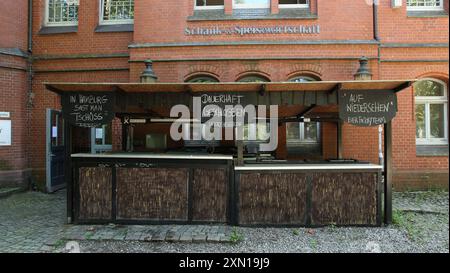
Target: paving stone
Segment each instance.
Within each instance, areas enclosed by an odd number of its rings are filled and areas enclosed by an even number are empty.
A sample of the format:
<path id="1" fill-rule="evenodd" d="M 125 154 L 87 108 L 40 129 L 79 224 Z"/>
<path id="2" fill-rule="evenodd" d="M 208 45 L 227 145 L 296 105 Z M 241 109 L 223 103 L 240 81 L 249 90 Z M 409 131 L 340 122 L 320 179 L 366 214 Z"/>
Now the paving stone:
<path id="1" fill-rule="evenodd" d="M 220 238 L 222 238 L 217 234 L 212 234 L 207 236 L 207 241 L 210 242 L 220 242 Z"/>
<path id="2" fill-rule="evenodd" d="M 151 241 L 165 241 L 166 233 L 156 233 L 151 237 Z"/>
<path id="3" fill-rule="evenodd" d="M 205 242 L 207 237 L 205 234 L 195 234 L 192 236 L 193 242 Z"/>
<path id="4" fill-rule="evenodd" d="M 182 234 L 177 231 L 171 231 L 167 232 L 165 240 L 169 242 L 172 242 L 179 241 L 181 236 L 181 235 Z"/>

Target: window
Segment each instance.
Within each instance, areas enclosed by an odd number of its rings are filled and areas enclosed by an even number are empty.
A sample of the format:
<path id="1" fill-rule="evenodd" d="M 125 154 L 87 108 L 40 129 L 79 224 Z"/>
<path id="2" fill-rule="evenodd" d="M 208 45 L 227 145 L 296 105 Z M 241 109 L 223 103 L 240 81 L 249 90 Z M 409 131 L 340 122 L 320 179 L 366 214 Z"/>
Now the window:
<path id="1" fill-rule="evenodd" d="M 241 9 L 258 8 L 262 8 L 267 9 L 265 8 L 270 8 L 270 0 L 233 0 L 233 8 L 237 8 L 238 9 L 243 8 Z"/>
<path id="2" fill-rule="evenodd" d="M 101 0 L 101 16 L 100 20 L 101 24 L 132 24 L 134 19 L 134 0 Z"/>
<path id="3" fill-rule="evenodd" d="M 309 0 L 279 0 L 279 7 L 282 8 L 305 8 L 309 7 Z"/>
<path id="4" fill-rule="evenodd" d="M 292 144 L 303 143 L 320 143 L 320 130 L 319 123 L 315 122 L 301 123 L 293 122 L 295 123 L 286 123 L 287 137 L 287 142 Z"/>
<path id="5" fill-rule="evenodd" d="M 195 9 L 223 9 L 224 7 L 224 0 L 195 0 Z"/>
<path id="6" fill-rule="evenodd" d="M 442 10 L 443 8 L 443 0 L 407 0 L 407 9 L 410 10 Z"/>
<path id="7" fill-rule="evenodd" d="M 47 4 L 46 9 L 46 25 L 51 26 L 73 26 L 78 24 L 78 14 L 79 0 L 47 0 L 46 3 Z"/>
<path id="8" fill-rule="evenodd" d="M 267 78 L 262 76 L 256 75 L 248 75 L 239 79 L 238 82 L 269 82 L 271 81 Z"/>
<path id="9" fill-rule="evenodd" d="M 103 125 L 96 128 L 92 128 L 91 131 L 91 153 L 95 153 L 93 154 L 107 152 L 112 150 L 112 125 L 110 122 L 109 124 Z"/>
<path id="10" fill-rule="evenodd" d="M 448 134 L 447 127 L 448 129 L 447 112 L 447 92 L 445 83 L 432 79 L 426 79 L 418 82 L 414 85 L 415 99 L 416 136 L 416 144 L 421 145 L 448 144 Z"/>
<path id="11" fill-rule="evenodd" d="M 203 76 L 196 76 L 189 79 L 185 82 L 196 83 L 211 83 L 218 82 L 220 81 L 216 78 L 211 76 L 205 75 L 206 76 L 201 75 Z"/>
<path id="12" fill-rule="evenodd" d="M 316 122 L 292 122 L 290 123 L 286 123 L 286 138 L 288 150 L 289 154 L 294 154 L 311 155 L 315 154 L 320 153 L 320 123 Z M 309 82 L 316 81 L 317 79 L 307 76 L 300 76 L 289 79 L 290 82 Z"/>

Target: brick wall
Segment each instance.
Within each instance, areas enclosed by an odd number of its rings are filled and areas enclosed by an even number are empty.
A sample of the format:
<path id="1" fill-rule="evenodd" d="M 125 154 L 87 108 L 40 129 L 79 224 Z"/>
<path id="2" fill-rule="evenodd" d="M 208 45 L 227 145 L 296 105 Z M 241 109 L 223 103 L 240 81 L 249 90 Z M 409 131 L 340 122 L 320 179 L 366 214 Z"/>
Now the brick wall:
<path id="1" fill-rule="evenodd" d="M 373 44 L 372 6 L 365 1 L 327 1 L 323 0 L 311 1 L 313 13 L 317 13 L 318 19 L 193 21 L 188 19 L 193 13 L 193 1 L 165 0 L 135 0 L 135 33 L 125 32 L 98 33 L 94 31 L 98 24 L 98 1 L 80 1 L 78 33 L 44 35 L 38 34 L 44 23 L 44 0 L 34 0 L 33 5 L 34 76 L 33 89 L 36 94 L 30 120 L 30 134 L 27 139 L 23 129 L 26 118 L 22 110 L 18 110 L 17 132 L 22 132 L 13 140 L 20 146 L 29 147 L 29 154 L 25 155 L 25 148 L 14 146 L 16 150 L 0 150 L 0 155 L 23 154 L 17 159 L 11 159 L 14 170 L 31 166 L 37 178 L 43 180 L 45 172 L 45 112 L 47 108 L 59 108 L 59 99 L 53 94 L 44 89 L 43 82 L 49 81 L 86 82 L 137 82 L 144 67 L 143 60 L 154 59 L 154 69 L 161 82 L 182 82 L 193 75 L 204 74 L 214 75 L 223 82 L 231 82 L 248 73 L 257 73 L 267 76 L 272 81 L 284 81 L 296 75 L 312 75 L 323 80 L 351 80 L 358 67 L 357 58 L 368 56 L 374 79 L 403 79 L 427 77 L 435 77 L 448 82 L 448 46 L 439 45 L 448 43 L 448 16 L 419 18 L 408 16 L 405 5 L 398 9 L 391 9 L 389 0 L 379 0 L 379 29 L 380 45 Z M 429 185 L 424 179 L 440 181 L 448 172 L 448 157 L 417 157 L 415 151 L 414 97 L 411 88 L 399 93 L 399 112 L 393 123 L 394 137 L 394 167 L 397 188 L 407 185 Z M 292 25 L 320 25 L 320 34 L 305 35 L 281 34 L 274 35 L 262 34 L 255 35 L 187 36 L 184 32 L 184 28 L 216 26 L 229 27 Z M 15 1 L 5 0 L 9 8 L 0 10 L 0 23 L 9 27 L 0 29 L 0 48 L 20 48 L 26 51 L 26 1 Z M 378 162 L 378 133 L 376 128 L 362 128 L 344 125 L 344 156 Z M 26 71 L 18 69 L 1 68 L 0 73 L 2 93 L 0 97 L 0 111 L 6 107 L 21 109 L 25 105 L 26 83 Z M 324 124 L 323 149 L 325 157 L 333 157 L 336 150 L 335 136 L 336 129 L 334 124 Z M 25 59 L 0 55 L 0 66 L 26 67 Z M 120 150 L 121 126 L 115 122 L 113 128 L 116 140 L 113 144 L 115 150 Z M 226 0 L 225 13 L 232 15 L 231 0 Z M 272 13 L 277 14 L 276 0 L 271 5 Z M 415 176 L 404 176 L 412 170 L 421 173 Z M 3 101 L 13 94 L 17 102 Z M 261 44 L 235 44 L 241 42 L 257 42 Z M 145 44 L 144 48 L 135 48 L 136 44 Z M 281 148 L 277 153 L 281 156 L 286 153 Z M 431 47 L 422 46 L 430 43 L 438 45 Z M 306 41 L 323 42 L 318 44 L 310 44 Z M 204 45 L 218 42 L 222 45 Z M 447 11 L 449 1 L 444 1 Z M 180 45 L 168 45 L 163 43 L 175 43 Z"/>
<path id="2" fill-rule="evenodd" d="M 1 2 L 0 21 L 0 112 L 9 112 L 12 125 L 11 132 L 12 138 L 12 142 L 11 146 L 0 146 L 0 187 L 5 186 L 19 186 L 26 187 L 30 177 L 27 149 L 28 122 L 27 99 L 28 84 L 27 59 L 23 56 L 27 51 L 27 41 L 28 9 L 27 0 L 4 0 Z"/>

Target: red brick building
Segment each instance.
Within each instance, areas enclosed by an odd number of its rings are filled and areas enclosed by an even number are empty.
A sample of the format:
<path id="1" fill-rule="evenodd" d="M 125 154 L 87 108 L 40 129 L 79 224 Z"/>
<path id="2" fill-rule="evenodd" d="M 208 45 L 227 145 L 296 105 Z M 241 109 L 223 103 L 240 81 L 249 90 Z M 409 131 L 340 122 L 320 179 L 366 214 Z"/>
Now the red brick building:
<path id="1" fill-rule="evenodd" d="M 0 183 L 35 183 L 43 188 L 46 178 L 48 137 L 51 132 L 47 124 L 47 109 L 60 109 L 59 97 L 45 90 L 44 82 L 138 82 L 144 67 L 144 60 L 151 59 L 159 82 L 212 81 L 228 82 L 257 80 L 279 82 L 295 80 L 352 80 L 359 66 L 358 60 L 363 56 L 368 58 L 373 80 L 408 79 L 427 79 L 399 93 L 399 112 L 393 122 L 393 151 L 394 185 L 395 189 L 426 188 L 438 185 L 448 189 L 448 42 L 449 38 L 448 0 L 404 0 L 400 1 L 380 0 L 374 5 L 372 0 L 335 1 L 313 0 L 163 0 L 158 1 L 134 0 L 109 1 L 105 0 L 3 0 L 0 15 L 0 114 L 0 121 L 6 133 L 11 119 L 11 143 L 0 144 Z M 315 136 L 309 136 L 317 150 L 312 156 L 327 158 L 336 156 L 336 125 L 323 123 L 311 129 L 301 125 L 283 125 L 280 134 L 288 134 L 287 141 L 280 143 L 276 153 L 277 158 L 302 157 L 301 147 L 308 136 L 301 132 L 308 130 Z M 343 156 L 378 163 L 378 129 L 343 125 Z M 84 150 L 120 148 L 120 122 L 113 122 L 112 138 L 107 132 L 101 139 L 88 129 L 76 131 L 77 149 Z M 284 108 L 282 115 L 295 115 L 299 110 Z M 154 127 L 147 130 L 168 130 Z M 32 14 L 30 23 L 28 13 Z"/>

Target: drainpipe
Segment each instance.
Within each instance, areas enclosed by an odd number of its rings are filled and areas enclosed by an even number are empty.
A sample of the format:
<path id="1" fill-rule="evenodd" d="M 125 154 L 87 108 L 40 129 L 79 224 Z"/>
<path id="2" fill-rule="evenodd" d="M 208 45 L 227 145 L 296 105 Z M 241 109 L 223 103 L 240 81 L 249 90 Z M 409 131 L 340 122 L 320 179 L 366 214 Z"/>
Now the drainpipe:
<path id="1" fill-rule="evenodd" d="M 379 36 L 378 21 L 378 10 L 379 0 L 373 0 L 373 39 L 379 42 L 380 40 Z M 379 160 L 379 164 L 384 167 L 384 158 L 383 153 L 382 142 L 383 126 L 380 125 L 378 128 L 378 138 Z M 379 44 L 377 48 L 378 64 L 378 74 L 380 74 L 380 61 L 381 55 L 380 48 Z"/>
<path id="2" fill-rule="evenodd" d="M 378 10 L 379 0 L 373 0 L 373 37 L 377 41 L 379 41 L 378 24 Z"/>
<path id="3" fill-rule="evenodd" d="M 27 60 L 27 64 L 28 90 L 27 95 L 28 93 L 26 104 L 27 118 L 26 123 L 28 124 L 27 129 L 27 135 L 28 139 L 31 139 L 31 124 L 33 101 L 34 95 L 32 87 L 33 82 L 32 52 L 33 48 L 32 29 L 33 23 L 32 25 L 33 15 L 33 0 L 28 0 L 28 30 L 27 51 L 28 55 Z M 31 190 L 36 190 L 36 185 L 34 180 L 31 175 L 29 178 L 28 184 L 31 188 Z M 31 168 L 31 160 L 28 156 L 27 162 L 28 168 Z M 28 144 L 26 148 L 27 154 L 31 154 L 30 153 Z"/>
<path id="4" fill-rule="evenodd" d="M 27 50 L 28 52 L 28 99 L 27 104 L 28 108 L 29 108 L 33 107 L 33 103 L 34 95 L 32 87 L 33 73 L 33 69 L 32 64 L 33 60 L 32 56 L 33 46 L 33 38 L 32 34 L 33 28 L 33 21 L 32 23 L 33 17 L 33 7 L 32 9 L 33 2 L 32 0 L 28 0 L 28 42 L 27 40 L 28 46 Z"/>

